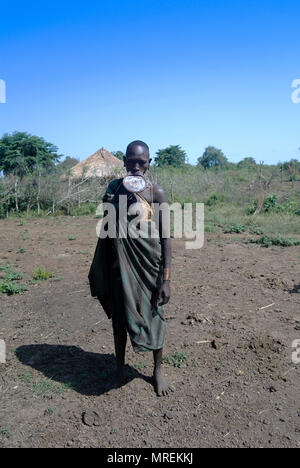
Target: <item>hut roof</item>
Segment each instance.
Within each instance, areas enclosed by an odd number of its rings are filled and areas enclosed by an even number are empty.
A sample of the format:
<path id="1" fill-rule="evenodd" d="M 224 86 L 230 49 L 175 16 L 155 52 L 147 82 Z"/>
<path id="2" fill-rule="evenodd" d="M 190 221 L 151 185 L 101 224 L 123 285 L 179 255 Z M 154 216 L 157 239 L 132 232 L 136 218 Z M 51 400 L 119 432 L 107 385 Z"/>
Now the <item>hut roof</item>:
<path id="1" fill-rule="evenodd" d="M 105 176 L 110 175 L 115 172 L 116 168 L 121 173 L 123 166 L 123 162 L 116 157 L 111 153 L 104 148 L 101 148 L 89 157 L 83 161 L 82 161 L 71 168 L 71 174 L 72 178 L 77 179 L 82 177 L 86 178 L 97 177 L 101 177 Z"/>

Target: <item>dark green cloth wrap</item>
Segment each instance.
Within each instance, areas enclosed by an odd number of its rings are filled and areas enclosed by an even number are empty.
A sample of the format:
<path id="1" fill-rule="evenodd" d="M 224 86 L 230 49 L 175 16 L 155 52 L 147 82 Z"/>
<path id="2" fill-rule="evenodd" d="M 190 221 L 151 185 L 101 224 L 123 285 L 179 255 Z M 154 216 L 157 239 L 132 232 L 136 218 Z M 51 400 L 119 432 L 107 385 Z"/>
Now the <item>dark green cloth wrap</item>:
<path id="1" fill-rule="evenodd" d="M 106 313 L 110 317 L 115 314 L 125 314 L 127 328 L 134 351 L 146 351 L 159 349 L 163 347 L 166 329 L 166 322 L 164 318 L 164 308 L 157 303 L 157 291 L 162 282 L 162 260 L 161 245 L 156 226 L 152 220 L 148 221 L 140 221 L 140 230 L 147 232 L 150 225 L 155 236 L 144 238 L 133 238 L 128 235 L 124 238 L 111 239 L 107 237 L 103 239 L 99 238 L 89 274 L 89 279 L 92 296 L 98 297 Z M 118 212 L 119 204 L 118 189 L 123 179 L 117 179 L 110 183 L 105 195 L 102 201 L 113 203 L 116 209 L 118 227 Z M 121 278 L 123 293 L 123 310 L 116 311 L 117 300 L 113 296 L 113 280 L 119 274 Z M 127 214 L 127 225 L 135 216 Z"/>

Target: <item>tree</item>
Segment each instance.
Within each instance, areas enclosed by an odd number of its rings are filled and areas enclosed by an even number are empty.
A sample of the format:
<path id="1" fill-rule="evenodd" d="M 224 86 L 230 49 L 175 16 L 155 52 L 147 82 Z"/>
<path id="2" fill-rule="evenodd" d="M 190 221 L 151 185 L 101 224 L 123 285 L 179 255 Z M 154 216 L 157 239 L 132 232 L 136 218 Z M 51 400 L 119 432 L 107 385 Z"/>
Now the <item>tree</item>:
<path id="1" fill-rule="evenodd" d="M 32 172 L 40 167 L 51 168 L 58 161 L 60 157 L 57 153 L 57 147 L 46 141 L 41 137 L 35 136 L 25 132 L 15 132 L 11 134 L 4 134 L 0 140 L 0 171 L 3 171 L 4 175 L 13 174 L 21 178 L 26 174 Z"/>
<path id="2" fill-rule="evenodd" d="M 66 172 L 67 171 L 79 163 L 79 160 L 75 158 L 68 156 L 66 156 L 65 159 L 57 164 L 57 168 L 62 172 Z"/>
<path id="3" fill-rule="evenodd" d="M 123 159 L 125 155 L 122 151 L 119 150 L 117 151 L 112 152 L 113 155 L 122 161 L 123 161 Z"/>
<path id="4" fill-rule="evenodd" d="M 251 168 L 256 167 L 256 162 L 254 158 L 252 157 L 246 157 L 237 164 L 238 168 Z"/>
<path id="5" fill-rule="evenodd" d="M 290 161 L 286 162 L 284 162 L 281 166 L 281 170 L 287 172 L 289 178 L 289 182 L 290 181 L 294 183 L 297 178 L 297 171 L 299 174 L 300 170 L 300 162 L 296 159 L 291 159 Z"/>
<path id="6" fill-rule="evenodd" d="M 45 141 L 42 137 L 38 137 L 25 132 L 15 132 L 10 135 L 6 133 L 0 140 L 0 170 L 6 175 L 12 174 L 14 177 L 14 187 L 15 209 L 17 213 L 19 210 L 19 183 L 25 175 L 35 172 L 38 174 L 38 187 L 37 202 L 39 207 L 40 184 L 41 178 L 41 169 L 44 168 L 48 169 L 53 168 L 60 157 L 57 153 L 57 148 L 51 143 Z"/>
<path id="7" fill-rule="evenodd" d="M 198 158 L 198 165 L 201 165 L 204 169 L 215 168 L 224 168 L 228 165 L 228 161 L 222 150 L 216 148 L 212 146 L 208 146 L 205 150 L 202 156 Z"/>
<path id="8" fill-rule="evenodd" d="M 171 145 L 165 149 L 161 149 L 156 152 L 155 163 L 156 166 L 159 167 L 167 166 L 180 167 L 184 166 L 186 159 L 187 155 L 183 149 L 181 149 L 180 145 Z"/>

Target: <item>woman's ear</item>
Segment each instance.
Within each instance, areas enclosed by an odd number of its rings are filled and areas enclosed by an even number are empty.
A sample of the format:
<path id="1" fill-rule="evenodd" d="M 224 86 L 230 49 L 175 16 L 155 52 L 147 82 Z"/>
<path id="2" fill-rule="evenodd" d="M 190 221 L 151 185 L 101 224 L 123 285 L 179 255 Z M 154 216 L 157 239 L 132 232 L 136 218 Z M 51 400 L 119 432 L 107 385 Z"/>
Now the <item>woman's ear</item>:
<path id="1" fill-rule="evenodd" d="M 149 157 L 149 160 L 146 166 L 146 170 L 148 170 L 150 167 L 151 160 Z"/>

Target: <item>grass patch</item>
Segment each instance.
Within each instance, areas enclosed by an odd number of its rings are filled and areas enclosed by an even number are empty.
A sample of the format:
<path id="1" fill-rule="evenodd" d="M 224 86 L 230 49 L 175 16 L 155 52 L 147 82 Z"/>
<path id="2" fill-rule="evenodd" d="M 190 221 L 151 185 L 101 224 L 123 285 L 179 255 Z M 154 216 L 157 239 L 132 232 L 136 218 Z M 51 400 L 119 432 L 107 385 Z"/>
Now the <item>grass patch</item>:
<path id="1" fill-rule="evenodd" d="M 257 239 L 255 239 L 251 238 L 247 240 L 247 243 L 252 243 L 261 245 L 265 247 L 276 246 L 287 247 L 300 245 L 300 240 L 289 238 L 282 237 L 281 235 L 273 236 L 263 235 Z"/>
<path id="2" fill-rule="evenodd" d="M 4 279 L 8 281 L 12 281 L 19 280 L 23 278 L 23 273 L 15 269 L 12 265 L 8 263 L 9 264 L 4 265 L 0 265 L 0 271 L 4 272 L 5 274 Z"/>
<path id="3" fill-rule="evenodd" d="M 175 367 L 180 368 L 185 367 L 187 360 L 187 353 L 185 352 L 180 351 L 176 350 L 175 353 L 171 354 L 167 354 L 167 355 L 163 357 L 163 362 L 171 365 Z"/>
<path id="4" fill-rule="evenodd" d="M 23 284 L 20 284 L 12 282 L 6 281 L 4 281 L 0 283 L 0 293 L 5 294 L 11 295 L 20 293 L 28 290 L 28 289 L 27 285 Z"/>
<path id="5" fill-rule="evenodd" d="M 10 438 L 11 434 L 7 428 L 5 427 L 1 427 L 0 432 L 0 434 L 3 436 L 7 436 L 5 437 Z"/>
<path id="6" fill-rule="evenodd" d="M 60 281 L 64 280 L 64 277 L 63 276 L 60 276 L 56 277 L 52 277 L 51 276 L 50 281 Z"/>
<path id="7" fill-rule="evenodd" d="M 28 384 L 29 382 L 30 384 L 31 378 L 31 374 L 30 372 L 26 372 L 23 374 L 19 376 L 21 377 L 19 377 L 23 382 Z"/>
<path id="8" fill-rule="evenodd" d="M 23 278 L 23 273 L 15 269 L 12 265 L 8 263 L 9 264 L 4 265 L 0 265 L 0 271 L 4 273 L 4 277 L 3 275 L 0 282 L 0 293 L 5 294 L 11 295 L 20 293 L 24 291 L 28 290 L 27 284 L 19 283 L 17 281 Z"/>
<path id="9" fill-rule="evenodd" d="M 60 393 L 60 391 L 56 384 L 55 384 L 50 380 L 40 380 L 42 381 L 38 381 L 34 382 L 32 389 L 33 393 L 37 395 L 42 396 L 46 395 L 50 393 Z"/>
<path id="10" fill-rule="evenodd" d="M 62 392 L 61 388 L 55 383 L 51 379 L 37 380 L 33 380 L 34 378 L 31 372 L 27 371 L 19 376 L 19 379 L 26 384 L 28 390 L 33 394 L 40 396 L 49 395 L 47 394 L 53 393 L 57 394 Z M 16 355 L 18 355 L 18 349 L 15 350 Z"/>
<path id="11" fill-rule="evenodd" d="M 48 272 L 44 269 L 46 268 L 40 268 L 40 267 L 35 270 L 32 275 L 34 280 L 39 281 L 43 281 L 53 277 L 54 276 L 53 273 Z"/>
<path id="12" fill-rule="evenodd" d="M 83 382 L 86 377 L 86 375 L 87 374 L 83 373 L 76 376 L 70 381 L 61 383 L 62 387 L 67 390 L 78 390 L 78 388 Z"/>
<path id="13" fill-rule="evenodd" d="M 135 368 L 137 370 L 144 369 L 148 367 L 148 365 L 144 363 L 139 361 L 140 362 L 137 362 L 133 364 L 133 368 Z"/>
<path id="14" fill-rule="evenodd" d="M 246 226 L 243 224 L 231 224 L 226 226 L 225 226 L 223 230 L 224 233 L 241 233 L 247 231 L 247 226 Z"/>
<path id="15" fill-rule="evenodd" d="M 212 225 L 205 225 L 204 230 L 204 232 L 215 234 L 215 233 L 219 232 L 219 230 L 218 226 Z"/>
<path id="16" fill-rule="evenodd" d="M 70 215 L 73 216 L 79 216 L 94 215 L 96 210 L 96 208 L 95 204 L 91 203 L 85 203 L 81 205 L 82 206 L 72 208 L 70 212 Z"/>

